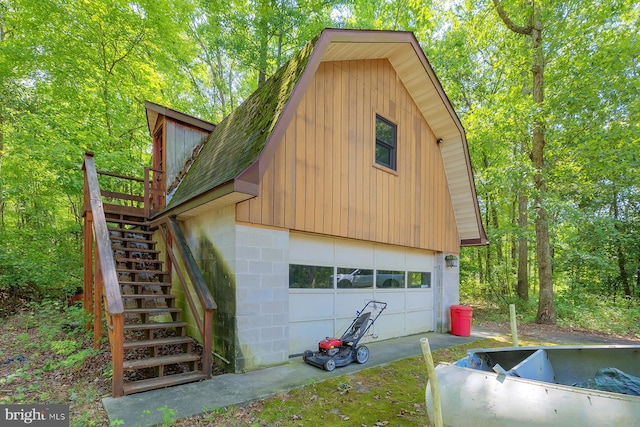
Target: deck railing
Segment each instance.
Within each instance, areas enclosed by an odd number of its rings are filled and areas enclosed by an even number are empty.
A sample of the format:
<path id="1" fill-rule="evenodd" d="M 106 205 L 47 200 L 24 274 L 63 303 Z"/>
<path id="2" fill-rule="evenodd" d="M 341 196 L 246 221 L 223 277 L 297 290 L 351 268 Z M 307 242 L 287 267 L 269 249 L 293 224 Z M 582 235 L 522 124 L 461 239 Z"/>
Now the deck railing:
<path id="1" fill-rule="evenodd" d="M 96 170 L 93 154 L 86 152 L 83 166 L 85 181 L 84 191 L 85 199 L 84 210 L 85 214 L 84 235 L 84 306 L 86 311 L 93 313 L 94 347 L 99 349 L 102 332 L 102 309 L 103 299 L 112 356 L 112 392 L 114 397 L 122 396 L 124 392 L 124 311 L 105 213 L 105 206 L 111 210 L 115 205 L 124 213 L 141 215 L 147 220 L 164 205 L 165 195 L 159 185 L 162 172 L 146 167 L 143 179 Z M 213 312 L 216 308 L 216 304 L 204 280 L 175 218 L 160 219 L 153 227 L 158 227 L 165 244 L 167 258 L 180 283 L 202 339 L 203 349 L 202 369 L 209 378 L 212 374 L 212 332 Z M 101 191 L 98 175 L 109 177 L 119 182 Z M 94 242 L 92 237 L 95 236 L 95 287 L 92 268 Z M 194 290 L 199 299 L 199 307 L 192 298 L 190 290 Z"/>
<path id="2" fill-rule="evenodd" d="M 84 191 L 85 198 L 84 209 L 85 213 L 84 232 L 84 306 L 86 311 L 93 312 L 94 342 L 94 348 L 99 348 L 102 331 L 102 312 L 103 300 L 112 357 L 112 393 L 114 397 L 123 396 L 124 326 L 124 310 L 109 233 L 107 226 L 97 172 L 92 154 L 86 153 L 83 166 L 85 180 Z M 93 276 L 91 268 L 94 248 L 93 237 L 95 237 L 95 286 L 93 286 Z"/>
<path id="3" fill-rule="evenodd" d="M 217 307 L 212 295 L 209 290 L 190 250 L 185 238 L 175 217 L 171 217 L 157 224 L 163 238 L 168 259 L 180 283 L 187 302 L 192 313 L 202 340 L 203 350 L 202 368 L 208 379 L 211 375 L 212 367 L 213 312 Z M 199 302 L 199 306 L 194 301 L 191 290 L 195 291 Z"/>

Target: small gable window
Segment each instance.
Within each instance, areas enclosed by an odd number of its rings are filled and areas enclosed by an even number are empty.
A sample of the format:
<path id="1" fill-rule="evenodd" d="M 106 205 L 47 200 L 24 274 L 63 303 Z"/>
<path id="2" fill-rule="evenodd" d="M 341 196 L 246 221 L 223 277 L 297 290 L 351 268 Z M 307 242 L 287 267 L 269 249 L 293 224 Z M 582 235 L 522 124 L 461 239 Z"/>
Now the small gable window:
<path id="1" fill-rule="evenodd" d="M 376 115 L 376 135 L 375 158 L 375 162 L 378 164 L 391 169 L 396 170 L 396 150 L 397 130 L 396 125 L 380 116 Z"/>

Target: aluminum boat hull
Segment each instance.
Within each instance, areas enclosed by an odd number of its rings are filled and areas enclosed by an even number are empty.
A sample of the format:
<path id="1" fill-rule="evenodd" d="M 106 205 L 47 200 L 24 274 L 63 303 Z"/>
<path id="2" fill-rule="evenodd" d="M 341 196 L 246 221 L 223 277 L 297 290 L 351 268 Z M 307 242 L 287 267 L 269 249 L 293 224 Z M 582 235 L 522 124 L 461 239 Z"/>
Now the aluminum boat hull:
<path id="1" fill-rule="evenodd" d="M 640 377 L 640 346 L 559 346 L 555 347 L 528 347 L 470 350 L 467 357 L 452 364 L 441 364 L 436 367 L 444 425 L 452 427 L 479 426 L 574 426 L 578 427 L 595 426 L 623 426 L 640 425 L 640 397 L 572 386 L 592 378 L 599 368 L 614 367 L 630 375 Z M 433 421 L 434 415 L 430 386 L 428 382 L 426 389 L 426 400 L 429 417 Z M 500 373 L 493 371 L 496 364 Z"/>

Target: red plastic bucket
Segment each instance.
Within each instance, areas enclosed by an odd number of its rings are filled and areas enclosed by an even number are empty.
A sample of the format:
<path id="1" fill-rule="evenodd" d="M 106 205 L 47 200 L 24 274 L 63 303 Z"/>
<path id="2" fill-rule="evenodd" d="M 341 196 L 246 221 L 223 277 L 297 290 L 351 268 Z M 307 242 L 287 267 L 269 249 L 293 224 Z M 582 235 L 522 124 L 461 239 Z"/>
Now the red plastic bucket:
<path id="1" fill-rule="evenodd" d="M 450 307 L 451 321 L 451 333 L 454 335 L 466 337 L 470 336 L 472 319 L 472 308 L 470 307 L 459 305 L 453 305 Z"/>

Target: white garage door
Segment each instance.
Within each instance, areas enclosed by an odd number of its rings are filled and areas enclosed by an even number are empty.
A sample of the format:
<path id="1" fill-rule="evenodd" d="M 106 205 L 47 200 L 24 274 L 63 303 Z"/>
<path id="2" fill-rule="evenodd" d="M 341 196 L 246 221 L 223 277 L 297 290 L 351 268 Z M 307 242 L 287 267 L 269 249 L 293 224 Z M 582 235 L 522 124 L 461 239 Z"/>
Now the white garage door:
<path id="1" fill-rule="evenodd" d="M 327 336 L 340 336 L 367 301 L 373 299 L 386 302 L 388 307 L 374 325 L 373 332 L 377 339 L 385 339 L 434 330 L 434 286 L 433 282 L 434 254 L 431 252 L 343 239 L 337 239 L 294 233 L 290 233 L 289 297 L 289 351 L 291 355 L 299 354 L 308 349 L 315 350 L 319 341 Z"/>

